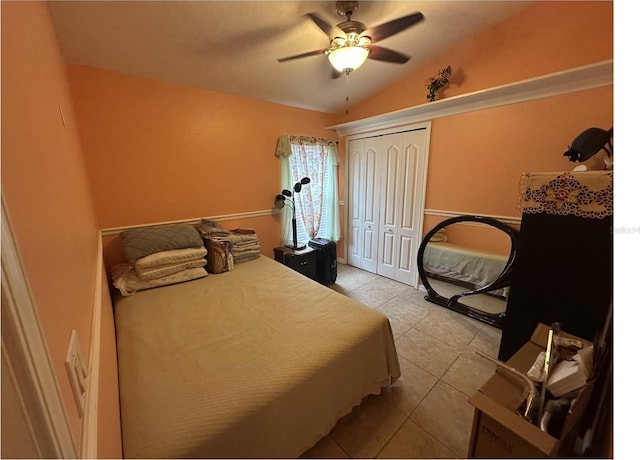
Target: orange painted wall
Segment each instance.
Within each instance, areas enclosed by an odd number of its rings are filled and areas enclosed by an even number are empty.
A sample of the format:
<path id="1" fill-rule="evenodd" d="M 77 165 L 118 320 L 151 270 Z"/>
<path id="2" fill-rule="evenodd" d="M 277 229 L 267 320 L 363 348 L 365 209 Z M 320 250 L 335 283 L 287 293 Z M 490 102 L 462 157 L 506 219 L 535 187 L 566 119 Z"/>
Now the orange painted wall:
<path id="1" fill-rule="evenodd" d="M 93 208 L 66 71 L 46 4 L 38 2 L 2 2 L 2 199 L 7 207 L 12 228 L 32 293 L 78 454 L 81 452 L 82 420 L 78 414 L 64 365 L 69 337 L 73 329 L 77 331 L 83 356 L 88 361 L 91 340 L 96 270 L 98 263 L 98 227 Z M 109 440 L 111 446 L 100 455 L 110 457 L 120 456 L 119 411 L 117 406 L 102 407 L 100 414 L 100 426 L 109 428 L 113 435 Z M 113 369 L 103 369 L 100 374 L 106 386 L 101 388 L 105 396 L 113 393 L 117 377 Z M 106 308 L 104 321 L 109 321 L 111 310 Z M 115 347 L 103 351 L 115 355 Z"/>
<path id="2" fill-rule="evenodd" d="M 443 118 L 434 121 L 432 125 L 426 204 L 426 209 L 439 209 L 507 216 L 518 216 L 517 201 L 519 180 L 522 173 L 532 171 L 556 171 L 571 170 L 575 166 L 563 154 L 573 139 L 587 127 L 598 126 L 608 129 L 613 124 L 613 95 L 612 86 L 600 88 Z"/>
<path id="3" fill-rule="evenodd" d="M 64 67 L 46 7 L 38 3 L 2 2 L 2 192 L 17 243 L 30 284 L 76 444 L 79 450 L 81 437 L 81 423 L 66 374 L 64 363 L 70 333 L 74 329 L 78 332 L 82 350 L 86 360 L 89 351 L 97 245 L 97 227 L 90 198 Z M 61 110 L 64 114 L 66 126 L 62 123 Z"/>
<path id="4" fill-rule="evenodd" d="M 524 172 L 572 170 L 576 165 L 562 155 L 574 138 L 585 129 L 594 126 L 607 129 L 613 125 L 613 85 L 564 95 L 436 119 L 432 121 L 425 208 L 450 212 L 518 217 L 520 213 L 516 206 L 519 176 Z M 453 83 L 439 93 L 439 99 L 480 90 L 597 62 L 613 59 L 613 1 L 536 2 L 503 22 L 469 39 L 368 100 L 351 108 L 349 117 L 338 113 L 333 119 L 334 125 L 426 103 L 426 81 L 447 65 L 452 65 Z M 427 215 L 424 224 L 425 233 L 443 218 Z M 346 192 L 342 188 L 341 199 L 346 199 Z M 358 72 L 367 72 L 365 64 Z"/>
<path id="5" fill-rule="evenodd" d="M 84 66 L 68 65 L 70 81 L 80 124 L 80 132 L 87 163 L 99 226 L 104 228 L 269 210 L 273 209 L 273 199 L 280 189 L 280 165 L 274 154 L 277 138 L 283 134 L 316 136 L 337 140 L 336 133 L 326 130 L 328 116 L 322 113 L 288 107 L 226 94 L 151 80 Z M 268 215 L 252 221 L 222 222 L 226 228 L 253 226 L 258 231 L 263 254 L 273 256 L 272 248 L 280 245 L 280 217 Z M 105 242 L 105 248 L 116 251 L 118 246 Z M 108 252 L 106 256 L 111 260 L 117 258 L 116 252 Z"/>
<path id="6" fill-rule="evenodd" d="M 613 58 L 613 1 L 534 1 L 531 5 L 489 29 L 473 36 L 454 48 L 447 50 L 440 56 L 367 100 L 350 108 L 348 117 L 342 113 L 334 115 L 334 124 L 363 118 L 428 102 L 425 83 L 449 64 L 452 68 L 452 84 L 438 92 L 438 99 L 477 91 L 597 62 Z M 366 63 L 360 70 L 366 73 Z"/>

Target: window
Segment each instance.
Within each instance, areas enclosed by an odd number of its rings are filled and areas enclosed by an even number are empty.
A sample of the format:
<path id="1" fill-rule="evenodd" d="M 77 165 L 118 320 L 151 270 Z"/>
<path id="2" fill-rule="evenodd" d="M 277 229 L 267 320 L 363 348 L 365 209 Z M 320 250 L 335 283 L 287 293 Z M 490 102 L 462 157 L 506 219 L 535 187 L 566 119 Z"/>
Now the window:
<path id="1" fill-rule="evenodd" d="M 279 140 L 276 155 L 281 159 L 281 184 L 283 189 L 291 190 L 295 201 L 296 219 L 296 229 L 298 246 L 305 244 L 312 238 L 324 238 L 336 241 L 340 239 L 337 187 L 337 166 L 338 162 L 336 144 L 327 140 L 300 136 L 282 136 Z M 291 211 L 290 207 L 284 207 L 282 240 L 284 244 L 289 245 L 293 244 L 293 238 L 291 226 Z M 304 177 L 310 177 L 310 183 L 302 186 L 299 192 L 294 192 L 294 185 Z"/>

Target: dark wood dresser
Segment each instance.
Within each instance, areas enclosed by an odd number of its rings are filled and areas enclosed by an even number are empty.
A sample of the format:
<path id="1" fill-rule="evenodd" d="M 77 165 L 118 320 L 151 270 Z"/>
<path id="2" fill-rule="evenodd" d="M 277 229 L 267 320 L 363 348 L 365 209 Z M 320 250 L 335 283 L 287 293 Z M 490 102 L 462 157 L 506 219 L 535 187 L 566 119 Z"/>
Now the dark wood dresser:
<path id="1" fill-rule="evenodd" d="M 521 178 L 519 204 L 522 211 L 522 219 L 500 347 L 499 360 L 506 361 L 528 340 L 538 323 L 549 325 L 559 321 L 562 330 L 591 341 L 603 329 L 613 296 L 613 171 L 587 171 L 561 173 L 525 174 Z"/>

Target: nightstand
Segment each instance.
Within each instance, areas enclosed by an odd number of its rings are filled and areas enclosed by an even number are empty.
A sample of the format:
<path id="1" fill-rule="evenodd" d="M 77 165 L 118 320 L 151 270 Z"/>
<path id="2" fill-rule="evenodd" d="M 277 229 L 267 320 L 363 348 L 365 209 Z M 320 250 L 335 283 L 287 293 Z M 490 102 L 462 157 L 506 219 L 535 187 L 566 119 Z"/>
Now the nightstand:
<path id="1" fill-rule="evenodd" d="M 309 247 L 299 250 L 294 250 L 284 247 L 274 248 L 274 259 L 279 262 L 300 273 L 312 279 L 316 280 L 316 252 L 313 248 Z"/>

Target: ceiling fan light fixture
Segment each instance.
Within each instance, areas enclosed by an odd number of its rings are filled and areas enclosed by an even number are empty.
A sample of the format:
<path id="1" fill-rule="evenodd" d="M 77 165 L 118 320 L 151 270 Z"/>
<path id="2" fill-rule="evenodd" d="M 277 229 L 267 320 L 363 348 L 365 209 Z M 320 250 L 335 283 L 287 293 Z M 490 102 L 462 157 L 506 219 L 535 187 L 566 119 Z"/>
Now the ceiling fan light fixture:
<path id="1" fill-rule="evenodd" d="M 328 55 L 329 61 L 336 70 L 340 72 L 357 70 L 366 60 L 369 53 L 369 49 L 358 46 L 344 46 L 346 47 L 337 48 L 330 51 Z"/>

